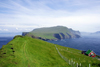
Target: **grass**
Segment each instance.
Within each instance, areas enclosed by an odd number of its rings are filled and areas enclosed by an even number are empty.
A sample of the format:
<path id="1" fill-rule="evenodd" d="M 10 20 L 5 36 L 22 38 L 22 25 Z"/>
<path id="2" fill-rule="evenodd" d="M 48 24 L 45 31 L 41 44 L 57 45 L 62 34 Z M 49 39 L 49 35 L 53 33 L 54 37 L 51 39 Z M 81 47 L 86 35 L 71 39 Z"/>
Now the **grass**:
<path id="1" fill-rule="evenodd" d="M 58 49 L 62 55 L 69 59 L 71 61 L 72 60 L 76 63 L 80 64 L 80 62 L 83 67 L 89 66 L 90 63 L 91 65 L 91 67 L 100 67 L 100 61 L 95 58 L 94 58 L 81 54 L 81 51 L 76 49 L 65 47 L 57 45 Z"/>
<path id="2" fill-rule="evenodd" d="M 55 48 L 54 44 L 49 43 L 41 40 L 36 39 L 32 39 L 32 38 L 26 36 L 24 37 L 20 36 L 22 37 L 17 37 L 10 42 L 6 45 L 3 46 L 1 50 L 0 48 L 0 67 L 69 67 L 71 66 L 67 64 L 58 54 Z M 16 52 L 11 52 L 14 51 Z M 2 54 L 5 53 L 7 54 Z M 11 49 L 12 48 L 14 49 Z"/>
<path id="3" fill-rule="evenodd" d="M 69 30 L 67 27 L 59 26 L 55 26 L 57 27 L 51 27 L 43 28 L 39 28 L 34 30 L 29 33 L 30 34 L 35 36 L 44 38 L 49 39 L 56 39 L 54 36 L 54 34 L 58 33 L 58 34 L 62 37 L 59 33 L 63 33 L 66 37 L 69 37 L 66 33 L 70 34 L 72 37 L 73 35 Z"/>
<path id="4" fill-rule="evenodd" d="M 16 36 L 15 38 L 6 45 L 3 46 L 0 50 L 0 67 L 73 67 L 70 65 L 61 58 L 57 51 L 55 47 L 55 44 L 49 43 L 38 39 L 34 39 L 26 36 Z M 73 49 L 71 48 L 65 47 L 58 45 L 56 45 L 62 55 L 71 60 L 72 58 L 74 62 L 75 60 L 75 63 L 82 63 L 82 65 L 87 66 L 88 66 L 89 62 L 91 65 L 91 67 L 100 67 L 98 66 L 100 63 L 100 61 L 94 58 L 89 57 L 84 55 L 82 55 L 80 50 Z M 14 49 L 11 49 L 12 48 Z M 14 51 L 16 52 L 13 52 Z"/>
<path id="5" fill-rule="evenodd" d="M 30 32 L 29 34 L 39 37 L 41 37 L 45 39 L 57 39 L 54 37 L 54 33 L 38 33 Z"/>

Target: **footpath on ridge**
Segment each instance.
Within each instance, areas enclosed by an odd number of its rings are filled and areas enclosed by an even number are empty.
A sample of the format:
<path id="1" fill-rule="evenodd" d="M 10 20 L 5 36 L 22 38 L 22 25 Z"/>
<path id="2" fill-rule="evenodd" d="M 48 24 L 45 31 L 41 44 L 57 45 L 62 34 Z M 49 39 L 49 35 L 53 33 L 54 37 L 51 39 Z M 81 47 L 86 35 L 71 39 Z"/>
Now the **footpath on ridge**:
<path id="1" fill-rule="evenodd" d="M 30 67 L 29 60 L 26 53 L 26 48 L 25 50 L 26 46 L 25 48 L 26 44 L 26 42 L 25 40 L 24 46 L 24 50 L 25 56 L 28 62 L 28 67 Z"/>

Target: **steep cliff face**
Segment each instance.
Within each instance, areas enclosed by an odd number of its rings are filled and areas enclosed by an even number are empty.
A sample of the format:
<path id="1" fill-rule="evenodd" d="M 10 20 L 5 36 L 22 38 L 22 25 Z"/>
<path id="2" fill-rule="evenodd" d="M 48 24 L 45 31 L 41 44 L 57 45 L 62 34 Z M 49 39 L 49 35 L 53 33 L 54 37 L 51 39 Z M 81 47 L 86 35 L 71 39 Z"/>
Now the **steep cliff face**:
<path id="1" fill-rule="evenodd" d="M 73 36 L 67 33 L 65 33 L 69 36 L 67 36 L 62 33 L 57 33 L 59 34 L 54 34 L 54 37 L 60 40 L 61 39 L 65 39 L 76 38 L 80 38 L 80 35 L 74 34 Z"/>
<path id="2" fill-rule="evenodd" d="M 58 39 L 56 40 L 64 39 L 75 38 L 79 38 L 80 36 L 80 32 L 79 31 L 75 31 L 66 27 L 62 26 L 55 26 L 57 27 L 52 27 L 42 28 L 34 29 L 34 30 L 30 32 L 26 32 L 22 33 L 23 36 L 27 35 L 30 36 L 34 35 L 35 37 L 36 38 L 44 40 L 53 40 Z"/>
<path id="3" fill-rule="evenodd" d="M 60 33 L 61 37 L 61 39 L 65 39 L 67 37 L 62 33 Z"/>
<path id="4" fill-rule="evenodd" d="M 22 36 L 24 36 L 28 34 L 30 32 L 22 32 Z"/>
<path id="5" fill-rule="evenodd" d="M 60 34 L 54 34 L 54 37 L 58 39 L 62 39 L 61 38 Z"/>
<path id="6" fill-rule="evenodd" d="M 74 31 L 76 30 L 69 29 L 72 34 L 73 34 L 75 35 L 71 38 L 80 38 L 81 35 L 79 31 Z"/>

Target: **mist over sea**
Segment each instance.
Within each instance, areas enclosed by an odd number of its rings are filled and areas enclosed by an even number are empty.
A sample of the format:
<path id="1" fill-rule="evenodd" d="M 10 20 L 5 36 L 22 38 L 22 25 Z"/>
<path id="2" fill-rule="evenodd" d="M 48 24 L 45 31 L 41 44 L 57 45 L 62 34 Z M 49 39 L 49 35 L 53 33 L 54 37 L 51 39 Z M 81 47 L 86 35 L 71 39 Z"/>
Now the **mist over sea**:
<path id="1" fill-rule="evenodd" d="M 83 50 L 87 51 L 88 49 L 92 50 L 98 55 L 100 55 L 100 36 L 98 35 L 90 35 L 86 36 L 87 35 L 83 36 L 80 38 L 70 39 L 66 39 L 54 41 L 48 41 L 48 42 L 56 44 L 63 46 L 77 49 L 82 50 Z"/>

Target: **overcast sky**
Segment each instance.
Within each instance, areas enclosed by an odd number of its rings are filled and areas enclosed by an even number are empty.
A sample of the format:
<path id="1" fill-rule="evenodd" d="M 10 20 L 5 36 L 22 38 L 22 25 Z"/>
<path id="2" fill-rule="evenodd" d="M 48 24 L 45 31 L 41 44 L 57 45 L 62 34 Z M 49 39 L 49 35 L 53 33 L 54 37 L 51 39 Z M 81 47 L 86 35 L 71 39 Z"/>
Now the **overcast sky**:
<path id="1" fill-rule="evenodd" d="M 0 0 L 0 31 L 3 32 L 17 32 L 30 31 L 34 29 L 34 28 L 47 27 L 60 25 L 65 26 L 72 29 L 77 30 L 84 32 L 93 32 L 100 31 L 100 0 Z"/>

